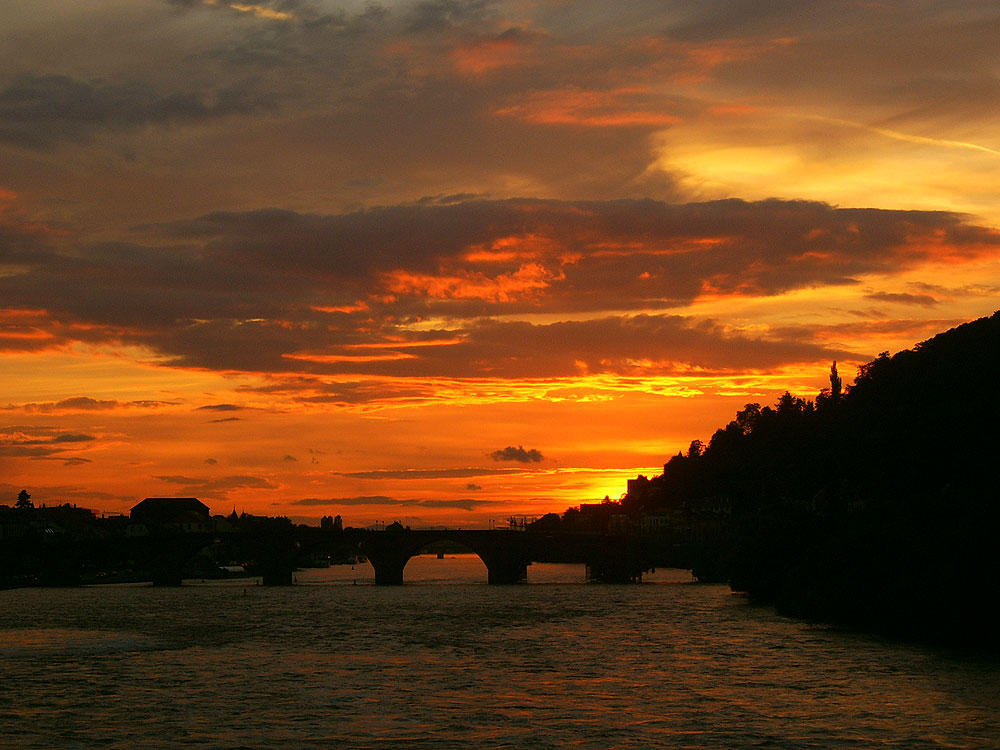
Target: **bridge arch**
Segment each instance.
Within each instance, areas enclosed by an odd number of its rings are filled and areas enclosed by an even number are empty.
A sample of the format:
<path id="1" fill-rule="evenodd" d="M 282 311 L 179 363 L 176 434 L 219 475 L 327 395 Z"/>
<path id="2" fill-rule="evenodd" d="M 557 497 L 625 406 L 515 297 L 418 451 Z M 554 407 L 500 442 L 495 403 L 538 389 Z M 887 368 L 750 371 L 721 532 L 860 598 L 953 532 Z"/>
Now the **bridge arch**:
<path id="1" fill-rule="evenodd" d="M 518 544 L 516 538 L 506 532 L 484 531 L 440 530 L 416 531 L 392 529 L 378 532 L 366 532 L 359 542 L 359 549 L 367 557 L 375 572 L 376 585 L 401 585 L 404 580 L 404 569 L 409 560 L 430 544 L 439 541 L 447 541 L 463 546 L 479 557 L 487 568 L 488 584 L 507 584 L 525 581 L 531 558 L 523 544 Z"/>

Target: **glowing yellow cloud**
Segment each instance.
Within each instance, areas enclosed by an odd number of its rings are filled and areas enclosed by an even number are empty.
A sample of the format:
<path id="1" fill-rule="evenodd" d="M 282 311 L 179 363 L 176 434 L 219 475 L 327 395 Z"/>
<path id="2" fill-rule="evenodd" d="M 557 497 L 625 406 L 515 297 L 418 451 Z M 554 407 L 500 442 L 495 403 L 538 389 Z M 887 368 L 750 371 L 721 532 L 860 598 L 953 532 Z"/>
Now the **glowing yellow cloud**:
<path id="1" fill-rule="evenodd" d="M 295 16 L 291 13 L 276 11 L 263 6 L 253 4 L 231 3 L 220 3 L 219 0 L 203 0 L 204 4 L 214 6 L 225 5 L 223 6 L 243 13 L 250 13 L 259 18 L 269 20 L 295 20 Z"/>
<path id="2" fill-rule="evenodd" d="M 838 118 L 826 117 L 815 115 L 806 115 L 805 118 L 861 129 L 900 141 L 946 148 L 957 148 L 983 152 L 996 156 L 1000 156 L 1000 151 L 977 144 L 955 140 L 914 135 L 894 130 Z"/>
<path id="3" fill-rule="evenodd" d="M 702 116 L 658 133 L 657 155 L 648 172 L 664 171 L 674 176 L 692 195 L 701 199 L 738 196 L 749 200 L 774 197 L 819 200 L 847 207 L 946 210 L 979 215 L 992 222 L 1000 223 L 998 176 L 1000 150 L 957 138 L 920 136 L 840 118 L 772 109 L 735 113 L 708 107 Z"/>

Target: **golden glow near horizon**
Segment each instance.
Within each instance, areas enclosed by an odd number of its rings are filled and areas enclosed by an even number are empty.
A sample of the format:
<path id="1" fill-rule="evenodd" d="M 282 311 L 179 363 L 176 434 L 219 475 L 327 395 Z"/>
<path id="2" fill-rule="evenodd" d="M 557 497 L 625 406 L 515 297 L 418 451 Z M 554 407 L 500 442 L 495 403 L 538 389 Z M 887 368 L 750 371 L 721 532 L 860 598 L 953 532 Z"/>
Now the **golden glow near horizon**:
<path id="1" fill-rule="evenodd" d="M 120 0 L 44 1 L 0 10 L 0 450 L 0 504 L 27 487 L 34 500 L 122 512 L 146 495 L 197 495 L 217 513 L 237 509 L 307 519 L 336 513 L 355 526 L 378 520 L 469 526 L 621 496 L 630 477 L 660 473 L 664 460 L 722 426 L 747 402 L 772 403 L 786 390 L 811 399 L 825 385 L 832 359 L 848 384 L 856 367 L 884 350 L 897 351 L 1000 306 L 1000 124 L 995 116 L 998 8 L 941 0 L 921 5 L 819 2 L 807 14 L 769 13 L 688 3 L 633 3 L 609 16 L 605 3 L 350 4 L 162 0 L 140 10 Z"/>

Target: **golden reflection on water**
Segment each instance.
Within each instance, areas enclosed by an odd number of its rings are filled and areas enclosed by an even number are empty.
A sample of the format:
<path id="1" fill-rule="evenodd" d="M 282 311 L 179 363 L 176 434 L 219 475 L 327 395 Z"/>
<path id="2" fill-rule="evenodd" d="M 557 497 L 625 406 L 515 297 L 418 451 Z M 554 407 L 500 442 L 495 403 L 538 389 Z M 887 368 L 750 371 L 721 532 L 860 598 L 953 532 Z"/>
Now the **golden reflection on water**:
<path id="1" fill-rule="evenodd" d="M 995 748 L 1000 731 L 1000 676 L 995 663 L 850 634 L 781 617 L 767 608 L 753 607 L 724 587 L 692 584 L 686 571 L 657 571 L 658 582 L 632 586 L 583 584 L 583 566 L 530 566 L 527 585 L 489 587 L 483 563 L 471 555 L 418 556 L 406 567 L 404 587 L 374 587 L 369 566 L 344 566 L 298 571 L 296 587 L 266 589 L 248 580 L 190 582 L 178 589 L 126 586 L 0 591 L 0 748 L 89 747 L 157 748 L 199 744 L 209 747 L 320 747 L 709 748 Z"/>

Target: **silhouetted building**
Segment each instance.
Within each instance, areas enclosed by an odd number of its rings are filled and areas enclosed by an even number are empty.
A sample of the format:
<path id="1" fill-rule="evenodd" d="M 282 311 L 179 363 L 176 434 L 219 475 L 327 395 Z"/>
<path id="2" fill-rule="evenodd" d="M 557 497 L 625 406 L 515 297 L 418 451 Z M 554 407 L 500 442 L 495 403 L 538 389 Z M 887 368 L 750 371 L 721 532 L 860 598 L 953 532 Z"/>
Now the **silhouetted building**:
<path id="1" fill-rule="evenodd" d="M 641 518 L 641 528 L 643 533 L 652 534 L 660 534 L 673 531 L 678 531 L 683 530 L 686 526 L 686 522 L 685 515 L 682 509 L 677 508 L 651 513 L 644 513 Z"/>
<path id="2" fill-rule="evenodd" d="M 622 533 L 626 531 L 628 522 L 626 517 L 622 512 L 621 504 L 606 499 L 600 503 L 582 503 L 579 507 L 579 526 L 587 531 L 601 532 Z"/>
<path id="3" fill-rule="evenodd" d="M 138 527 L 143 527 L 147 530 L 154 528 L 166 528 L 193 533 L 213 531 L 213 523 L 210 513 L 210 509 L 196 498 L 146 498 L 130 510 L 130 519 L 133 527 L 130 533 L 134 535 L 143 535 Z"/>
<path id="4" fill-rule="evenodd" d="M 26 514 L 8 506 L 0 505 L 0 540 L 7 540 L 19 538 L 24 536 L 29 532 L 30 528 L 29 520 Z"/>
<path id="5" fill-rule="evenodd" d="M 95 514 L 90 510 L 66 503 L 61 505 L 52 506 L 42 505 L 34 510 L 34 520 L 33 525 L 48 532 L 58 535 L 69 535 L 77 538 L 94 536 L 98 534 L 98 529 Z"/>

